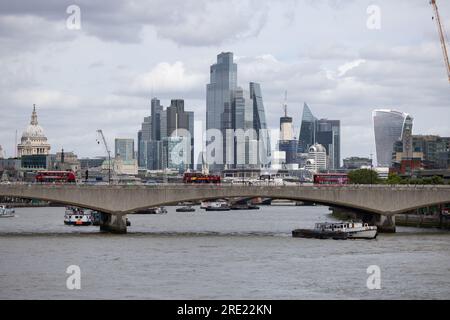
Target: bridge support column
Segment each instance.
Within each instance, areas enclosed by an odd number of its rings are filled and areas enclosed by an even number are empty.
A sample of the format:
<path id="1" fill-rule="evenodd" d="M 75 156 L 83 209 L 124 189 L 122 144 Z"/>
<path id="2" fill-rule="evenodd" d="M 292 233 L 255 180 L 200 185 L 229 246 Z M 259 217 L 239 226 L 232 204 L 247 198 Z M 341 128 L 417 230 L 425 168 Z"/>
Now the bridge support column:
<path id="1" fill-rule="evenodd" d="M 378 232 L 383 233 L 395 233 L 396 231 L 395 219 L 395 215 L 389 216 L 380 215 L 376 215 L 376 217 L 374 223 L 377 226 Z"/>
<path id="2" fill-rule="evenodd" d="M 105 232 L 107 232 L 119 234 L 123 234 L 127 233 L 126 219 L 126 215 L 117 215 L 105 213 L 101 213 L 100 226 L 100 231 Z"/>

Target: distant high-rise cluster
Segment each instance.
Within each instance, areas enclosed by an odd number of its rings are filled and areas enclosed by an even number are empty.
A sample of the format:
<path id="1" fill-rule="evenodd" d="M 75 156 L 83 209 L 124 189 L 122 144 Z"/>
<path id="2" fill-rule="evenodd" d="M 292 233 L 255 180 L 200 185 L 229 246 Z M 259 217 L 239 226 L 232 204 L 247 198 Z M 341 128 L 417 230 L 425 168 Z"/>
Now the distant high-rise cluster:
<path id="1" fill-rule="evenodd" d="M 234 168 L 243 167 L 261 167 L 261 155 L 270 157 L 270 141 L 268 135 L 262 132 L 267 129 L 265 113 L 260 85 L 251 81 L 247 90 L 237 85 L 237 65 L 233 60 L 233 52 L 223 52 L 217 56 L 217 62 L 210 67 L 210 82 L 207 86 L 206 101 L 206 112 L 207 146 L 215 141 L 215 145 L 222 147 L 212 151 L 215 160 L 206 159 L 211 163 L 211 170 L 221 170 L 225 166 Z"/>
<path id="2" fill-rule="evenodd" d="M 184 111 L 184 100 L 180 99 L 172 99 L 170 106 L 165 109 L 161 104 L 159 99 L 153 98 L 151 101 L 151 115 L 144 118 L 141 129 L 138 133 L 138 166 L 150 170 L 162 170 L 168 168 L 182 171 L 193 168 L 194 144 L 194 112 Z"/>

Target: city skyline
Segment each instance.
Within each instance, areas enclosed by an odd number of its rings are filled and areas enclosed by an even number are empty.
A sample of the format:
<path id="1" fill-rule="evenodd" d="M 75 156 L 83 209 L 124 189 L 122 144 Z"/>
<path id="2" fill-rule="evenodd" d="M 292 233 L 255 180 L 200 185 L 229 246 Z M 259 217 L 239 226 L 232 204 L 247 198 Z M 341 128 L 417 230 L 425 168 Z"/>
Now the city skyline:
<path id="1" fill-rule="evenodd" d="M 219 37 L 214 31 L 221 30 L 223 20 L 213 14 L 216 4 L 207 9 L 219 29 L 206 30 L 187 28 L 188 35 L 174 36 L 170 26 L 150 14 L 140 22 L 131 24 L 121 20 L 115 29 L 105 20 L 95 25 L 90 19 L 101 11 L 114 21 L 116 5 L 94 7 L 83 1 L 79 4 L 83 18 L 81 30 L 65 30 L 65 6 L 46 13 L 35 11 L 20 0 L 14 8 L 2 6 L 0 20 L 9 32 L 0 38 L 2 62 L 0 66 L 4 77 L 0 85 L 1 110 L 0 129 L 0 143 L 7 156 L 14 156 L 16 129 L 19 136 L 29 121 L 30 107 L 36 103 L 40 119 L 53 150 L 65 149 L 77 153 L 80 157 L 103 155 L 103 150 L 95 143 L 96 129 L 103 129 L 111 146 L 115 137 L 135 138 L 142 119 L 149 113 L 151 96 L 158 96 L 165 106 L 173 98 L 184 98 L 187 106 L 194 106 L 197 120 L 205 122 L 205 87 L 208 77 L 208 69 L 218 52 L 232 51 L 239 66 L 241 85 L 253 81 L 260 83 L 263 89 L 265 110 L 269 128 L 278 129 L 284 90 L 289 92 L 289 104 L 296 138 L 299 133 L 302 106 L 305 101 L 314 109 L 316 116 L 341 120 L 341 158 L 352 156 L 368 156 L 375 151 L 371 114 L 374 109 L 384 108 L 400 110 L 415 115 L 415 133 L 450 136 L 450 129 L 446 122 L 450 115 L 449 107 L 450 96 L 432 13 L 426 1 L 378 2 L 382 12 L 381 30 L 369 30 L 366 26 L 368 2 L 354 3 L 341 2 L 312 4 L 305 1 L 280 3 L 266 2 L 256 10 L 247 4 L 232 3 L 225 11 L 235 6 L 240 9 L 235 18 L 239 29 L 225 28 Z M 183 13 L 187 16 L 178 23 L 180 27 L 196 23 L 198 17 L 206 15 L 199 6 Z M 442 2 L 444 25 L 448 26 L 450 4 Z M 398 18 L 395 12 L 408 9 L 408 18 Z M 174 3 L 172 10 L 181 10 L 185 5 Z M 25 27 L 31 23 L 37 24 L 36 28 Z M 111 28 L 109 33 L 99 31 Z"/>

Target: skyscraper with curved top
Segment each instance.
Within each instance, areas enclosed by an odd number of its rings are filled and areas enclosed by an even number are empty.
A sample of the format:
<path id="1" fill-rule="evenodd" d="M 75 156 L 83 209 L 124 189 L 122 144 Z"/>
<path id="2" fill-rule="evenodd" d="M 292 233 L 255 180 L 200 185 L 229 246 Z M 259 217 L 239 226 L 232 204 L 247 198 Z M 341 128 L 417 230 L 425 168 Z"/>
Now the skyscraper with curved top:
<path id="1" fill-rule="evenodd" d="M 393 148 L 395 142 L 403 139 L 404 134 L 410 134 L 412 130 L 412 123 L 413 119 L 409 114 L 393 110 L 383 109 L 378 109 L 373 111 L 373 118 L 375 138 L 377 161 L 377 167 L 391 167 Z"/>

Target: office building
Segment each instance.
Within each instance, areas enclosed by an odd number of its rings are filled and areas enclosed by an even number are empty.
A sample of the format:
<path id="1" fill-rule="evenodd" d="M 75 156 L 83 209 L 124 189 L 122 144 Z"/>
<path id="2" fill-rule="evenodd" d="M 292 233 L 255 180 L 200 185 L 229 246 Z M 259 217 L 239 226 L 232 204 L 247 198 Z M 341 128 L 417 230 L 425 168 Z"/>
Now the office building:
<path id="1" fill-rule="evenodd" d="M 373 118 L 375 138 L 377 161 L 377 167 L 390 167 L 392 162 L 392 155 L 394 151 L 394 143 L 402 140 L 403 134 L 406 129 L 410 126 L 412 131 L 412 117 L 406 113 L 385 109 L 373 110 Z"/>
<path id="2" fill-rule="evenodd" d="M 115 138 L 115 158 L 120 158 L 127 161 L 135 159 L 134 158 L 135 153 L 134 150 L 134 139 Z"/>
<path id="3" fill-rule="evenodd" d="M 312 113 L 308 105 L 305 102 L 304 106 L 301 125 L 297 152 L 301 154 L 308 152 L 310 145 L 319 144 L 325 147 L 327 155 L 327 166 L 331 169 L 339 169 L 341 165 L 340 164 L 340 120 L 317 119 Z"/>

